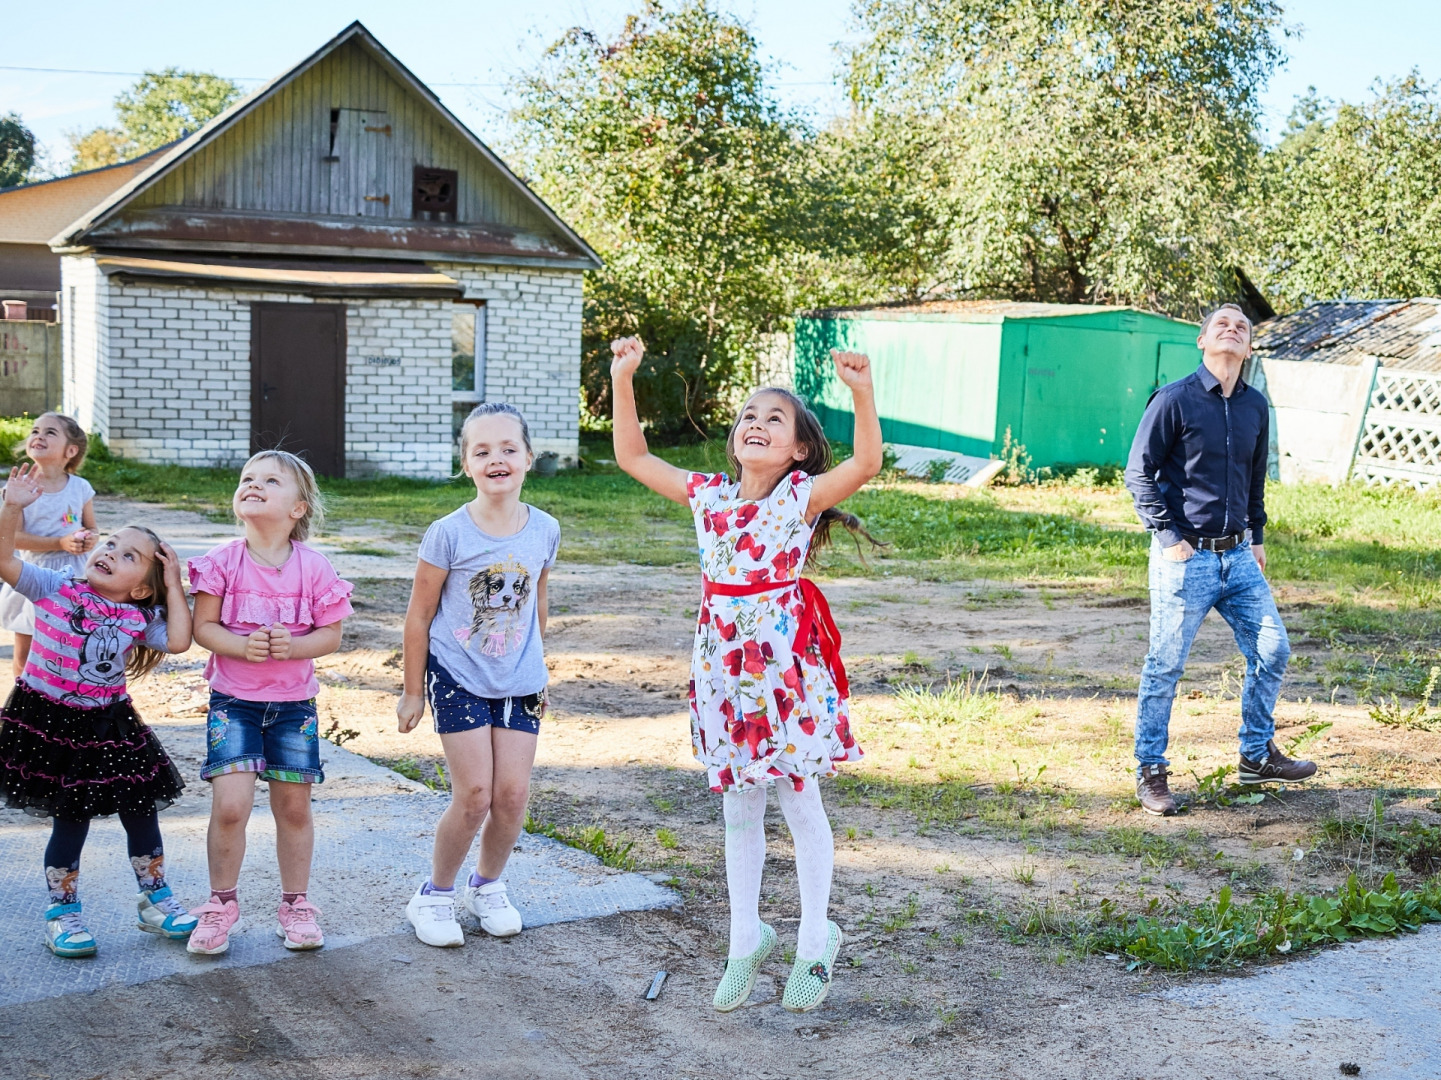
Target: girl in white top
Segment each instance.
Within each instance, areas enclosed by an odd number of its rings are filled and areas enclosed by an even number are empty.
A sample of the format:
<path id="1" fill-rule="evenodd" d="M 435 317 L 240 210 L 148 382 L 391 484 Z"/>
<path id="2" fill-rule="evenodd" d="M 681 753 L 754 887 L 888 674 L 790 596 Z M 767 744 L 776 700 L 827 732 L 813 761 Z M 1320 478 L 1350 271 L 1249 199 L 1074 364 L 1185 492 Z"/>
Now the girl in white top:
<path id="1" fill-rule="evenodd" d="M 75 474 L 84 462 L 88 447 L 88 436 L 75 420 L 62 414 L 50 412 L 37 417 L 28 438 L 19 447 L 34 463 L 42 491 L 40 498 L 25 508 L 22 529 L 17 533 L 15 547 L 20 559 L 41 567 L 69 572 L 74 577 L 84 576 L 85 554 L 96 545 L 97 535 L 93 504 L 94 488 L 83 478 Z M 34 609 L 32 603 L 7 584 L 0 587 L 0 626 L 14 633 L 13 670 L 18 679 L 27 661 L 34 632 Z"/>

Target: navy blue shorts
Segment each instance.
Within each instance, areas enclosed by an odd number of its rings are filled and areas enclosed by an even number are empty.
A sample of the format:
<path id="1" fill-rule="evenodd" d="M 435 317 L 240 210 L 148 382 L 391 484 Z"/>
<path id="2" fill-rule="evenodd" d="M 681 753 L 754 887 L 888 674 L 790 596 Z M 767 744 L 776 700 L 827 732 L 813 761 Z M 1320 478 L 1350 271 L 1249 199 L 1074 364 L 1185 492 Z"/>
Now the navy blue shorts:
<path id="1" fill-rule="evenodd" d="M 459 733 L 489 726 L 502 727 L 537 735 L 546 700 L 544 692 L 507 698 L 485 698 L 475 695 L 459 684 L 434 657 L 430 656 L 427 663 L 426 693 L 434 718 L 436 733 L 441 734 Z"/>
<path id="2" fill-rule="evenodd" d="M 262 779 L 301 783 L 321 783 L 323 779 L 319 748 L 316 700 L 272 702 L 253 702 L 212 691 L 207 722 L 207 759 L 200 776 L 206 781 L 227 773 L 256 772 Z"/>

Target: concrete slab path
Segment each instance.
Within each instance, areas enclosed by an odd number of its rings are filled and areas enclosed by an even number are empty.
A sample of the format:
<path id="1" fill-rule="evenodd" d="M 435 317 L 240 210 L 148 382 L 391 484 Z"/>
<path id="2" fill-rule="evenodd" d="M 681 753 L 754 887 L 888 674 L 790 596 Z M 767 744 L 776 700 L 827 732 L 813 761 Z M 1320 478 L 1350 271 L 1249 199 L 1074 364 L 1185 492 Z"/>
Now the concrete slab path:
<path id="1" fill-rule="evenodd" d="M 182 946 L 135 929 L 134 888 L 121 828 L 113 817 L 94 822 L 82 862 L 81 894 L 88 923 L 101 947 L 95 959 L 57 960 L 41 946 L 45 900 L 42 855 L 50 823 L 13 810 L 0 810 L 0 1006 L 188 973 L 294 959 L 275 934 L 274 910 L 280 893 L 266 787 L 259 784 L 241 883 L 243 929 L 222 958 L 191 957 Z M 427 872 L 434 826 L 446 804 L 445 796 L 332 744 L 321 742 L 326 781 L 315 789 L 316 847 L 311 897 L 322 909 L 328 951 L 409 930 L 403 906 Z M 641 875 L 608 870 L 595 857 L 540 835 L 523 834 L 505 876 L 510 892 L 528 927 L 676 905 L 677 894 Z M 202 902 L 207 890 L 205 840 L 210 794 L 197 769 L 204 758 L 203 708 L 191 708 L 185 720 L 149 717 L 189 785 L 181 801 L 160 815 L 173 888 L 189 907 Z M 103 529 L 140 519 L 159 532 L 183 558 L 198 556 L 239 531 L 195 513 L 112 499 L 97 499 L 97 516 Z M 346 577 L 409 577 L 413 572 L 413 543 L 366 535 L 360 539 L 369 550 L 393 547 L 406 558 L 348 554 L 334 537 L 318 543 Z M 193 659 L 175 658 L 168 667 L 198 667 Z M 461 921 L 476 934 L 479 928 L 467 913 Z"/>

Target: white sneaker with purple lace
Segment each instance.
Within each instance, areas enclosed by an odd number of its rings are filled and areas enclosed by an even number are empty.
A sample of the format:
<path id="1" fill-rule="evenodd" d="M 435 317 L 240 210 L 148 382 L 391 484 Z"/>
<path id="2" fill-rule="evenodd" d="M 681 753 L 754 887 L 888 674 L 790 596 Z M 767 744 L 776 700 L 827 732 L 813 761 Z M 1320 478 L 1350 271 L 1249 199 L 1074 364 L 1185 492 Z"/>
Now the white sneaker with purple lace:
<path id="1" fill-rule="evenodd" d="M 496 937 L 509 937 L 520 933 L 523 927 L 522 917 L 516 908 L 509 902 L 505 883 L 497 880 L 477 887 L 467 886 L 464 891 L 464 902 L 467 909 L 479 919 L 483 932 Z"/>
<path id="2" fill-rule="evenodd" d="M 436 947 L 458 947 L 464 944 L 464 933 L 455 916 L 453 891 L 445 893 L 426 893 L 423 886 L 410 900 L 406 909 L 407 918 L 414 928 L 417 938 L 423 943 Z"/>

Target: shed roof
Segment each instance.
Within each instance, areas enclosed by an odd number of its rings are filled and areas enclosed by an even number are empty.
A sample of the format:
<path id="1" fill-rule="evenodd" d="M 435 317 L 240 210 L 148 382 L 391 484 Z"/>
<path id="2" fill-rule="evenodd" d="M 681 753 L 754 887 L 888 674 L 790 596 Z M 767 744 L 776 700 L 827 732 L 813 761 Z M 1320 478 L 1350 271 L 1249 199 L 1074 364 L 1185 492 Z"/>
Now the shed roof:
<path id="1" fill-rule="evenodd" d="M 1411 299 L 1317 302 L 1291 314 L 1257 325 L 1254 346 L 1258 355 L 1272 359 L 1355 365 L 1367 357 L 1375 357 L 1387 367 L 1441 372 L 1441 299 L 1424 297 Z"/>
<path id="2" fill-rule="evenodd" d="M 803 314 L 811 317 L 828 318 L 865 316 L 882 319 L 918 315 L 940 315 L 953 317 L 957 321 L 984 322 L 999 322 L 1008 319 L 1040 319 L 1123 312 L 1151 315 L 1158 318 L 1169 318 L 1133 307 L 1113 305 L 1088 305 L 980 299 L 976 300 L 938 300 L 909 303 L 864 305 L 814 310 Z"/>
<path id="3" fill-rule="evenodd" d="M 123 163 L 0 190 L 0 243 L 47 244 L 56 233 L 153 165 L 168 145 Z"/>

